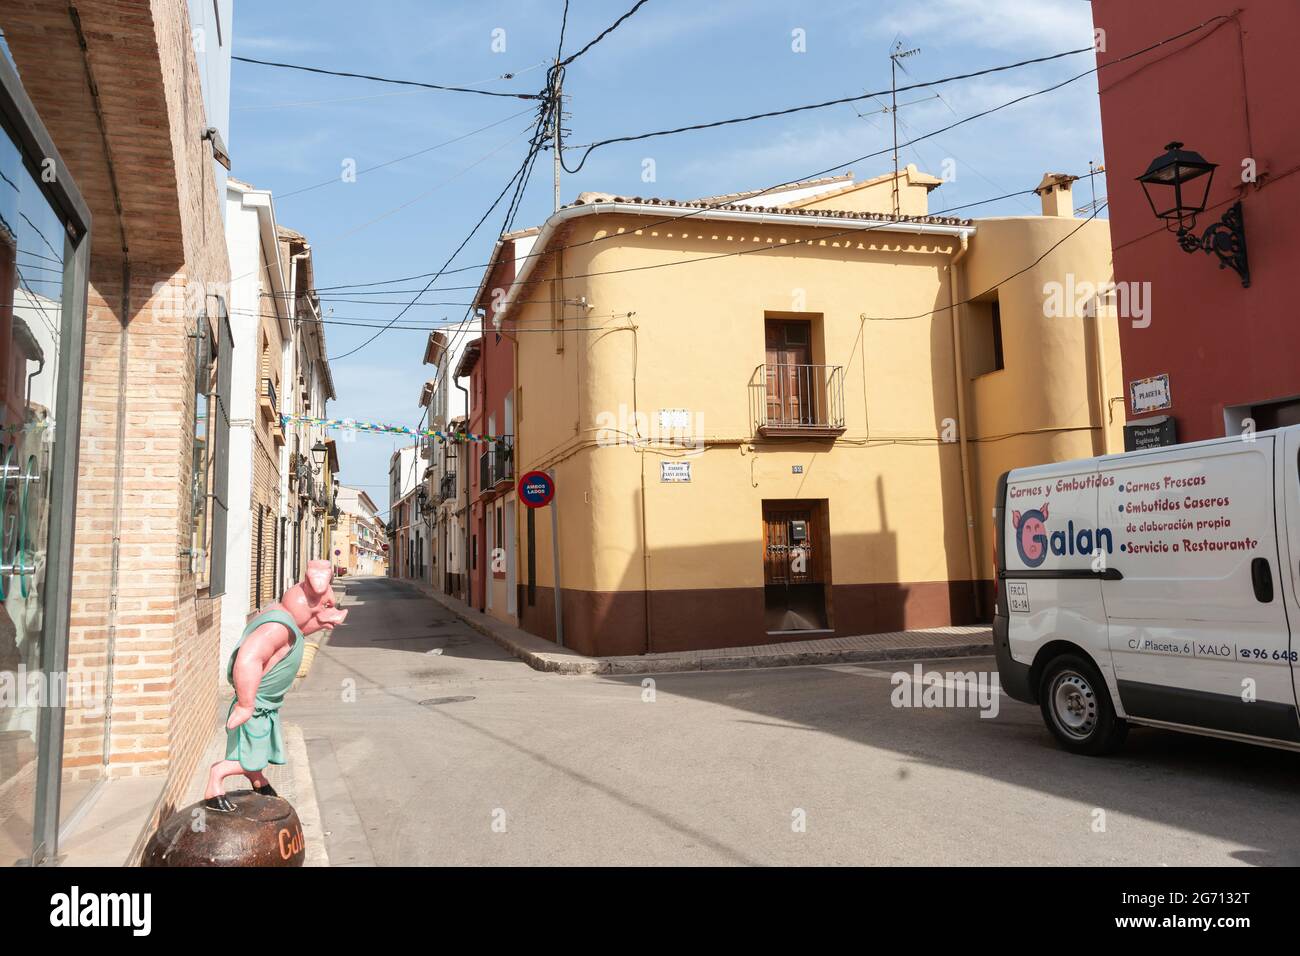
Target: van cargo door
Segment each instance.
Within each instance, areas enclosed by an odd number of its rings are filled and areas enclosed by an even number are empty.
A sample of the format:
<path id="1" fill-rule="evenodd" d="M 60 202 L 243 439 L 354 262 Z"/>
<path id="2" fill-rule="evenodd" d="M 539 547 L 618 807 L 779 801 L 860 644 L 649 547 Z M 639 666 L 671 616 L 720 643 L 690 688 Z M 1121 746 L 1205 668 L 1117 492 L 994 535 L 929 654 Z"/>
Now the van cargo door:
<path id="1" fill-rule="evenodd" d="M 1274 435 L 1237 440 L 1103 459 L 1098 519 L 1114 534 L 1113 566 L 1122 576 L 1102 583 L 1112 657 L 1123 707 L 1129 715 L 1275 739 L 1300 740 L 1290 656 L 1290 640 L 1275 522 Z"/>

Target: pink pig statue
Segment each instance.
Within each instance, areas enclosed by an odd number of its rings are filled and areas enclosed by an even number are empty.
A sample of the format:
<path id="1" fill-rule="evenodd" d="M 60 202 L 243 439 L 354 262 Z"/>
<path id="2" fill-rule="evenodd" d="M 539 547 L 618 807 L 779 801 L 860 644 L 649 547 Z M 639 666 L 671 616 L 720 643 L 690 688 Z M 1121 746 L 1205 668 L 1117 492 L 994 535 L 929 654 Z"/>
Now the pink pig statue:
<path id="1" fill-rule="evenodd" d="M 225 758 L 211 765 L 204 802 L 206 808 L 230 813 L 236 807 L 223 795 L 224 778 L 241 773 L 248 778 L 255 792 L 265 796 L 278 796 L 262 772 L 268 763 L 284 764 L 284 748 L 278 710 L 298 671 L 304 650 L 305 636 L 344 624 L 348 611 L 339 609 L 332 588 L 333 568 L 327 560 L 308 561 L 304 580 L 285 591 L 279 602 L 264 609 L 249 622 L 228 663 L 227 676 L 236 693 L 226 721 L 227 745 Z"/>

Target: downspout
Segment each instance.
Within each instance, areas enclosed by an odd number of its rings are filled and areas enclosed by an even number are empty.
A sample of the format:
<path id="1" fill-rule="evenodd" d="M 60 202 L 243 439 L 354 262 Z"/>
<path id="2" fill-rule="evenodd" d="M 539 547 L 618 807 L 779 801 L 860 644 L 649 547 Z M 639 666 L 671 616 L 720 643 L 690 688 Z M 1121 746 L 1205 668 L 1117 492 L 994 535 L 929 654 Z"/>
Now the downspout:
<path id="1" fill-rule="evenodd" d="M 110 143 L 107 134 L 102 101 L 89 58 L 87 42 L 76 5 L 69 3 L 68 13 L 77 37 L 88 87 L 94 106 L 96 122 L 105 153 L 106 163 L 120 235 L 122 262 L 119 323 L 118 384 L 115 409 L 114 484 L 112 504 L 112 529 L 108 613 L 105 647 L 105 689 L 101 763 L 107 768 L 110 760 L 115 654 L 121 562 L 122 521 L 124 502 L 123 482 L 126 417 L 127 365 L 129 354 L 129 326 L 131 318 L 131 293 L 132 271 L 121 193 Z"/>
<path id="2" fill-rule="evenodd" d="M 970 570 L 973 606 L 976 620 L 982 619 L 983 613 L 975 537 L 965 402 L 965 389 L 964 360 L 958 308 L 957 263 L 967 254 L 969 246 L 968 234 L 964 232 L 960 236 L 961 248 L 950 261 L 950 310 L 954 365 L 954 381 L 956 393 L 959 426 L 958 434 L 968 565 Z"/>
<path id="3" fill-rule="evenodd" d="M 471 583 L 471 515 L 469 491 L 471 475 L 469 460 L 470 443 L 465 441 L 461 457 L 460 480 L 457 495 L 463 489 L 465 496 L 465 504 L 462 521 L 464 530 L 464 546 L 462 554 L 462 562 L 464 570 L 464 600 L 467 605 L 471 605 L 472 590 Z M 452 379 L 456 388 L 464 394 L 466 413 L 466 430 L 468 431 L 470 416 L 470 397 L 468 389 L 461 385 L 459 378 L 453 372 Z"/>
<path id="4" fill-rule="evenodd" d="M 1096 390 L 1098 403 L 1097 408 L 1097 428 L 1098 438 L 1094 443 L 1094 454 L 1103 455 L 1111 453 L 1108 425 L 1110 406 L 1106 395 L 1108 378 L 1103 331 L 1103 311 L 1099 297 L 1094 310 L 1095 358 L 1095 366 L 1097 370 L 1097 379 Z M 1115 285 L 1112 276 L 1111 289 Z"/>

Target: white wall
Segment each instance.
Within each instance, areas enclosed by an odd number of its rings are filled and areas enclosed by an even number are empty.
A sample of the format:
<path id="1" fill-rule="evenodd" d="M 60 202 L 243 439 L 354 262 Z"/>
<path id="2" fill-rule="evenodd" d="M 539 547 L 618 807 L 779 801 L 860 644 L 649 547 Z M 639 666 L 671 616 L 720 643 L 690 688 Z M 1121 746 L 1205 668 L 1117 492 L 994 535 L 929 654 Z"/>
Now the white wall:
<path id="1" fill-rule="evenodd" d="M 256 413 L 255 382 L 257 374 L 262 252 L 258 209 L 245 203 L 244 191 L 228 186 L 225 207 L 227 246 L 233 280 L 229 297 L 229 320 L 234 346 L 231 373 L 228 494 L 228 525 L 226 549 L 226 589 L 222 602 L 219 672 L 224 680 L 228 659 L 245 627 L 251 582 L 250 560 L 253 519 L 251 512 L 254 432 L 253 418 Z"/>

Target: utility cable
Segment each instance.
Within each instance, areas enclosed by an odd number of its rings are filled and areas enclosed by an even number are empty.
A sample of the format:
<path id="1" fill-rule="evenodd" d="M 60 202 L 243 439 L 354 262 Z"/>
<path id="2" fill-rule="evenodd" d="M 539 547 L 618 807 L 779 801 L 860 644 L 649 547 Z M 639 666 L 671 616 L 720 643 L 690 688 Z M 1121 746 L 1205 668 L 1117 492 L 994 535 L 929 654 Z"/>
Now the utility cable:
<path id="1" fill-rule="evenodd" d="M 544 98 L 539 94 L 493 91 L 407 80 L 396 79 L 360 73 L 330 70 L 314 67 L 270 61 L 240 56 L 232 56 L 232 60 L 271 67 L 342 77 L 362 79 L 370 81 L 444 91 L 468 93 L 494 97 L 538 100 Z"/>

